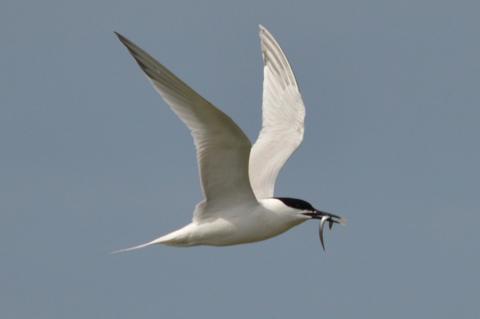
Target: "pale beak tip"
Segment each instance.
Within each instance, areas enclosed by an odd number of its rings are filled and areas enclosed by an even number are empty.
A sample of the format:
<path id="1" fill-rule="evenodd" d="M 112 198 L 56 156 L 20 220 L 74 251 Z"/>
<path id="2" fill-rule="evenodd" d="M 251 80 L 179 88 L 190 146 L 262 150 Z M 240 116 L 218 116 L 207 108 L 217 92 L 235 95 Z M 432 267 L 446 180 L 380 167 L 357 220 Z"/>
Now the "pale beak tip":
<path id="1" fill-rule="evenodd" d="M 347 225 L 347 219 L 343 217 L 337 222 L 342 225 Z"/>

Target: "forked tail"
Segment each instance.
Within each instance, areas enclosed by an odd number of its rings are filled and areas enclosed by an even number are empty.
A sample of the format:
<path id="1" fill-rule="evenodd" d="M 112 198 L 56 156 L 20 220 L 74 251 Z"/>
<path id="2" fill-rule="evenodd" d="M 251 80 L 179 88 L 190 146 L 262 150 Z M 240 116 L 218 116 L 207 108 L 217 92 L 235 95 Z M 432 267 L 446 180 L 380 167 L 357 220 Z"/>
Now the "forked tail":
<path id="1" fill-rule="evenodd" d="M 149 242 L 128 248 L 117 250 L 110 253 L 113 254 L 121 253 L 131 251 L 147 247 L 156 244 L 162 244 L 172 246 L 188 246 L 188 243 L 185 242 L 185 236 L 181 236 L 185 232 L 184 228 L 177 230 L 155 239 Z"/>
<path id="2" fill-rule="evenodd" d="M 156 240 L 153 240 L 153 241 L 142 244 L 135 246 L 127 248 L 114 251 L 109 254 L 115 254 L 120 253 L 127 252 L 143 248 L 153 245 L 157 243 Z"/>

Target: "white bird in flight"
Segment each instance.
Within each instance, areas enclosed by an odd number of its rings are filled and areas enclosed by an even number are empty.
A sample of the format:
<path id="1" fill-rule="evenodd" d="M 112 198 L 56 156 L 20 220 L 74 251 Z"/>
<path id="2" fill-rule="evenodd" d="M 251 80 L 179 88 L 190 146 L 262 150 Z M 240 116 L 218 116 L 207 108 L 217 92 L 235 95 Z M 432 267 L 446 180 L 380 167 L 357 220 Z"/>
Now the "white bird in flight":
<path id="1" fill-rule="evenodd" d="M 144 244 L 117 251 L 121 252 L 133 250 L 156 244 L 162 244 L 172 246 L 193 246 L 200 245 L 223 246 L 255 242 L 274 237 L 307 220 L 320 219 L 319 237 L 324 250 L 323 225 L 328 222 L 330 230 L 334 223 L 345 224 L 345 219 L 333 214 L 318 210 L 304 200 L 286 197 L 274 197 L 274 187 L 277 176 L 281 168 L 303 140 L 305 109 L 294 74 L 285 55 L 271 33 L 264 27 L 260 25 L 260 36 L 264 67 L 263 98 L 262 114 L 263 124 L 256 143 L 252 146 L 248 138 L 232 119 L 201 96 L 147 53 L 125 37 L 115 32 L 119 39 L 129 51 L 159 94 L 189 129 L 194 139 L 204 199 L 196 205 L 191 223 L 179 229 Z"/>

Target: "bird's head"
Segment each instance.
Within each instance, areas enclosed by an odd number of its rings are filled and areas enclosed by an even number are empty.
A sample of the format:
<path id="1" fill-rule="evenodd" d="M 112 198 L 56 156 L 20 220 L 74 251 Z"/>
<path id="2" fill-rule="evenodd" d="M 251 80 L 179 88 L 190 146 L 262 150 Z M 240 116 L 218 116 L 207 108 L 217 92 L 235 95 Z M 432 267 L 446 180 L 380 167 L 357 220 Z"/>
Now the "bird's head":
<path id="1" fill-rule="evenodd" d="M 315 208 L 308 202 L 300 199 L 284 197 L 276 197 L 276 199 L 280 200 L 287 206 L 294 209 L 299 214 L 303 217 L 309 219 L 316 219 L 320 220 L 319 231 L 319 236 L 322 247 L 325 250 L 324 238 L 323 234 L 324 230 L 324 226 L 327 222 L 330 230 L 331 230 L 334 224 L 346 224 L 346 219 L 334 214 L 319 210 Z"/>

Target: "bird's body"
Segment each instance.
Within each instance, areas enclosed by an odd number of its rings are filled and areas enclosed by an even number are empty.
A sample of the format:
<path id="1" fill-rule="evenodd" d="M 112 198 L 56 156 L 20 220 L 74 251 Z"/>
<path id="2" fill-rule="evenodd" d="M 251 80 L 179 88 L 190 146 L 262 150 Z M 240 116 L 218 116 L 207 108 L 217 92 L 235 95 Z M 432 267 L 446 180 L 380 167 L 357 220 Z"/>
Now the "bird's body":
<path id="1" fill-rule="evenodd" d="M 221 211 L 217 214 L 221 216 L 197 222 L 193 222 L 173 232 L 154 240 L 152 243 L 159 243 L 172 246 L 190 246 L 201 245 L 222 246 L 240 244 L 264 240 L 280 234 L 310 218 L 304 215 L 292 214 L 289 210 L 282 202 L 277 199 L 261 199 L 258 202 L 244 203 L 237 206 L 228 207 L 226 211 Z M 202 210 L 206 207 L 203 202 L 196 206 L 196 209 Z"/>
<path id="2" fill-rule="evenodd" d="M 206 100 L 147 53 L 130 41 L 117 33 L 118 37 L 130 52 L 160 95 L 191 131 L 197 151 L 202 188 L 205 199 L 196 206 L 191 223 L 179 229 L 145 244 L 122 250 L 126 251 L 140 248 L 155 244 L 161 244 L 173 246 L 190 246 L 201 245 L 222 246 L 240 244 L 264 240 L 275 236 L 309 219 L 321 219 L 320 237 L 323 245 L 323 226 L 327 221 L 330 227 L 335 223 L 344 223 L 339 216 L 317 210 L 306 201 L 283 197 L 274 197 L 274 187 L 277 176 L 281 168 L 303 140 L 305 110 L 298 86 L 288 61 L 275 39 L 264 27 L 260 26 L 260 34 L 264 64 L 263 115 L 262 129 L 254 146 L 233 120 Z"/>

